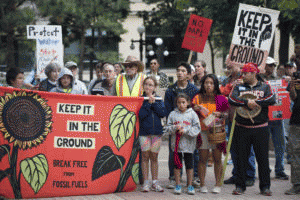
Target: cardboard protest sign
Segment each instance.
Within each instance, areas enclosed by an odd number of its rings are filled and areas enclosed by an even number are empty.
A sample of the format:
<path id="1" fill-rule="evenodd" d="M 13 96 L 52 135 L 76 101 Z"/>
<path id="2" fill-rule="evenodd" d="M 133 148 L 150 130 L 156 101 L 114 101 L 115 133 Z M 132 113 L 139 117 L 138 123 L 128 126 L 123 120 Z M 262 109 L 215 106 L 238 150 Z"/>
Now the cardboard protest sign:
<path id="1" fill-rule="evenodd" d="M 37 62 L 36 60 L 37 68 L 37 74 L 42 74 L 43 77 L 44 75 L 44 70 L 47 65 L 51 62 L 55 62 L 57 63 L 62 67 L 64 66 L 63 59 L 64 52 L 63 51 L 62 34 L 62 30 L 60 25 L 27 25 L 27 38 L 30 39 L 36 39 L 36 56 Z"/>
<path id="2" fill-rule="evenodd" d="M 135 97 L 117 97 L 64 94 L 14 89 L 15 88 L 0 87 L 0 132 L 0 196 L 11 199 L 53 197 L 100 194 L 134 190 L 138 181 L 138 138 L 139 126 L 138 113 L 143 102 L 143 98 Z"/>
<path id="3" fill-rule="evenodd" d="M 275 29 L 278 22 L 279 11 L 274 10 L 265 8 L 248 5 L 240 3 L 235 26 L 234 32 L 230 49 L 229 56 L 227 60 L 227 64 L 233 64 L 238 65 L 242 67 L 245 63 L 251 62 L 256 63 L 262 71 L 264 70 L 265 62 L 273 40 L 274 34 Z"/>
<path id="4" fill-rule="evenodd" d="M 276 104 L 272 106 L 269 106 L 269 115 L 268 113 L 269 119 L 270 121 L 277 120 L 288 119 L 291 117 L 290 100 L 289 92 L 286 89 L 288 85 L 288 82 L 283 79 L 281 80 L 272 80 L 268 81 L 271 87 L 273 92 L 276 96 Z"/>
<path id="5" fill-rule="evenodd" d="M 182 45 L 182 48 L 185 48 L 189 50 L 202 53 L 204 49 L 207 38 L 212 24 L 213 20 L 192 14 L 190 17 Z"/>

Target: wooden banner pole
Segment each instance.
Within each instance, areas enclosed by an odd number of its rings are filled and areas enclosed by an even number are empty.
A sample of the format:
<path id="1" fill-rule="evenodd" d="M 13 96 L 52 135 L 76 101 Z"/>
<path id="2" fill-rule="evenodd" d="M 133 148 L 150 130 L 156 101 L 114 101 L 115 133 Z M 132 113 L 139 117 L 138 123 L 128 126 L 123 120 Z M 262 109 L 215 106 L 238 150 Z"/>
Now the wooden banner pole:
<path id="1" fill-rule="evenodd" d="M 191 49 L 189 54 L 188 61 L 189 65 L 191 62 L 192 57 L 193 53 L 193 51 Z"/>
<path id="2" fill-rule="evenodd" d="M 236 119 L 235 121 L 236 115 L 236 111 L 235 111 L 232 123 L 230 134 L 228 141 L 227 148 L 226 146 L 226 151 L 227 153 L 224 161 L 222 174 L 221 179 L 221 186 L 222 186 L 224 182 L 224 178 L 226 170 L 228 158 L 230 153 L 230 149 L 232 141 L 233 134 L 234 132 L 235 125 Z"/>

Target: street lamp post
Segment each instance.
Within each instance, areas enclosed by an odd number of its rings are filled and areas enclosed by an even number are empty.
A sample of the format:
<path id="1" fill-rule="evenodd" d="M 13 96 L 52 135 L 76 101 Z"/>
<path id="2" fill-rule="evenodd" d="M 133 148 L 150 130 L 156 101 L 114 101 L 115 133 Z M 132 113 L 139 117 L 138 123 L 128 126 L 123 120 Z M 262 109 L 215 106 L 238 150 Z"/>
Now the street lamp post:
<path id="1" fill-rule="evenodd" d="M 140 44 L 139 48 L 140 52 L 140 61 L 143 61 L 143 47 L 144 43 L 146 43 L 146 41 L 144 41 L 142 37 L 144 32 L 145 32 L 145 27 L 143 26 L 139 26 L 138 29 L 137 29 L 140 35 L 139 46 Z"/>
<path id="2" fill-rule="evenodd" d="M 139 40 L 135 40 L 131 39 L 131 43 L 130 48 L 133 50 L 135 48 L 134 43 L 138 42 L 139 43 L 140 57 L 140 61 L 143 61 L 143 45 L 146 45 L 146 41 L 144 41 L 142 37 L 143 37 L 143 33 L 145 32 L 145 27 L 143 26 L 139 26 L 137 30 L 140 36 L 140 39 Z"/>
<path id="3" fill-rule="evenodd" d="M 148 44 L 147 41 L 148 40 L 143 40 L 143 38 L 142 38 L 145 31 L 145 27 L 143 26 L 139 26 L 137 30 L 140 36 L 140 38 L 139 40 L 135 40 L 131 39 L 131 42 L 130 49 L 134 50 L 133 49 L 135 48 L 134 43 L 139 43 L 140 59 L 142 62 L 143 60 L 143 46 Z M 149 50 L 149 55 L 152 56 L 156 53 L 153 50 L 153 46 L 149 44 L 147 47 L 148 52 Z M 157 38 L 155 39 L 155 43 L 157 46 L 161 46 L 163 44 L 163 40 L 161 38 Z M 166 50 L 162 53 L 166 56 L 170 55 L 168 54 L 170 53 Z"/>

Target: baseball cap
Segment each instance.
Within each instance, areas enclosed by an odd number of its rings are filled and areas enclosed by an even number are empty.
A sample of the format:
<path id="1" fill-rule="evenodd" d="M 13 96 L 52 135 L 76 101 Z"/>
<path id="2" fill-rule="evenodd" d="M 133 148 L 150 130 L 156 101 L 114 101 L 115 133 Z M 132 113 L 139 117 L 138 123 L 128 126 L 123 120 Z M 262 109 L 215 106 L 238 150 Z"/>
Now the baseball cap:
<path id="1" fill-rule="evenodd" d="M 65 63 L 65 67 L 68 68 L 73 67 L 73 66 L 77 67 L 77 63 L 76 63 L 72 61 L 69 61 Z"/>
<path id="2" fill-rule="evenodd" d="M 265 63 L 269 65 L 274 64 L 275 65 L 278 63 L 271 57 L 267 57 L 267 58 Z"/>

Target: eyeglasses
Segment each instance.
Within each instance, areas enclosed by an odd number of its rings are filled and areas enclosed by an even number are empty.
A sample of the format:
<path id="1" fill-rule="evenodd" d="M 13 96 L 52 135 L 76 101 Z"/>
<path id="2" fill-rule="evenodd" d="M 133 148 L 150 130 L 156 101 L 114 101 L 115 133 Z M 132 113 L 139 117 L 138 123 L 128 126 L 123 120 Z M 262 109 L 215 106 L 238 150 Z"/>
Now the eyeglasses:
<path id="1" fill-rule="evenodd" d="M 152 65 L 154 65 L 158 64 L 155 62 L 151 62 L 150 65 L 154 64 Z"/>

